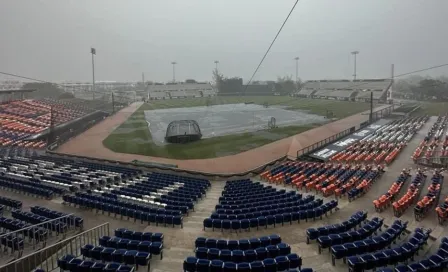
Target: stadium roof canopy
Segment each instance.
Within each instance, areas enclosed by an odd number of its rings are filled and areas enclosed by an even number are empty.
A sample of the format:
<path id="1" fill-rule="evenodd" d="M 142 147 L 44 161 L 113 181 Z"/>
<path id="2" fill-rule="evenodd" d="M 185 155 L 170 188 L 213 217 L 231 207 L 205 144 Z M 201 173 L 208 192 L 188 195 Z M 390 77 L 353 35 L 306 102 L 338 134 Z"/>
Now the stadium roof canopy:
<path id="1" fill-rule="evenodd" d="M 30 93 L 36 91 L 36 89 L 18 89 L 2 90 L 0 88 L 0 94 L 4 94 L 21 93 Z"/>

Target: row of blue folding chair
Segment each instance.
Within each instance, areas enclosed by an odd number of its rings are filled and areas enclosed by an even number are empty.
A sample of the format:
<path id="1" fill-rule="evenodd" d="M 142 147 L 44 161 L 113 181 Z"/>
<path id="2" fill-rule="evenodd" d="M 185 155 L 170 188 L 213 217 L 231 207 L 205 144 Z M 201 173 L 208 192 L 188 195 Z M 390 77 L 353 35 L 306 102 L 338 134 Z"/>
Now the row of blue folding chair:
<path id="1" fill-rule="evenodd" d="M 232 240 L 227 240 L 210 238 L 198 237 L 195 241 L 195 248 L 202 247 L 208 248 L 227 249 L 234 250 L 238 249 L 242 250 L 255 249 L 259 247 L 266 247 L 270 245 L 276 245 L 282 242 L 282 240 L 280 236 L 276 234 L 271 234 L 273 235 L 259 237 L 259 238 L 256 237 L 248 239 Z"/>
<path id="2" fill-rule="evenodd" d="M 164 238 L 164 237 L 163 233 L 142 232 L 134 231 L 124 228 L 115 229 L 114 234 L 117 237 L 121 238 L 138 240 L 142 241 L 163 242 Z"/>
<path id="3" fill-rule="evenodd" d="M 428 271 L 435 271 L 439 272 L 445 271 L 448 267 L 448 237 L 443 237 L 440 245 L 438 251 L 434 254 L 425 259 L 406 265 L 399 265 L 395 267 L 395 272 L 405 272 Z"/>
<path id="4" fill-rule="evenodd" d="M 0 204 L 5 206 L 9 208 L 16 209 L 22 209 L 22 201 L 17 200 L 5 197 L 0 197 Z"/>
<path id="5" fill-rule="evenodd" d="M 87 207 L 93 209 L 97 209 L 97 214 L 101 209 L 103 214 L 108 211 L 108 215 L 115 214 L 115 218 L 117 215 L 121 215 L 121 219 L 124 217 L 130 218 L 134 218 L 134 222 L 140 219 L 141 223 L 146 222 L 150 225 L 150 223 L 156 223 L 157 227 L 160 224 L 165 226 L 168 225 L 173 225 L 171 226 L 180 225 L 183 229 L 183 216 L 177 215 L 174 216 L 172 215 L 154 214 L 137 210 L 131 209 L 123 208 L 117 205 L 105 204 L 98 201 L 91 200 L 73 196 L 67 196 L 69 195 L 63 197 L 63 200 L 70 205 L 72 203 L 81 207 Z"/>
<path id="6" fill-rule="evenodd" d="M 249 186 L 233 189 L 225 188 L 220 197 L 219 200 L 229 200 L 246 197 L 249 198 L 258 198 L 264 196 L 274 196 L 282 195 L 291 196 L 297 193 L 294 191 L 287 191 L 283 189 L 282 190 L 278 190 L 269 186 L 267 187 L 261 186 Z"/>
<path id="7" fill-rule="evenodd" d="M 278 205 L 264 205 L 257 208 L 257 211 L 254 211 L 253 214 L 260 213 L 258 216 L 256 215 L 253 217 L 272 215 L 276 214 L 289 213 L 296 211 L 297 212 L 302 210 L 306 210 L 310 209 L 315 208 L 323 204 L 323 199 L 317 199 L 310 202 L 306 202 L 302 201 L 287 203 L 288 207 L 279 208 Z M 227 215 L 232 216 L 244 214 L 250 214 L 248 213 L 242 213 L 242 210 L 230 210 L 218 209 L 212 214 L 223 215 Z M 252 216 L 248 218 L 253 218 Z"/>
<path id="8" fill-rule="evenodd" d="M 193 177 L 189 177 L 172 174 L 155 172 L 151 172 L 145 175 L 147 176 L 155 179 L 159 178 L 160 179 L 166 179 L 181 182 L 197 183 L 204 184 L 208 186 L 212 186 L 209 180 L 200 178 Z"/>
<path id="9" fill-rule="evenodd" d="M 49 221 L 52 219 L 42 216 L 29 212 L 27 212 L 19 210 L 13 210 L 12 213 L 12 217 L 19 220 L 33 224 L 38 224 Z M 45 224 L 42 226 L 58 233 L 64 233 L 68 231 L 68 227 L 67 223 L 66 223 L 61 220 L 55 220 L 48 224 Z"/>
<path id="10" fill-rule="evenodd" d="M 315 208 L 319 208 L 323 203 L 323 200 L 319 199 L 313 202 L 300 206 L 274 209 L 262 210 L 251 213 L 243 214 L 219 214 L 215 212 L 211 214 L 211 219 L 229 220 L 233 220 L 238 219 L 238 220 L 255 218 L 272 216 L 277 217 L 284 215 L 292 214 L 293 213 L 297 214 L 301 211 L 310 210 Z"/>
<path id="11" fill-rule="evenodd" d="M 130 202 L 118 200 L 118 196 L 116 195 L 104 193 L 105 196 L 94 195 L 86 193 L 76 193 L 75 196 L 80 198 L 87 199 L 94 201 L 98 201 L 103 204 L 107 204 L 116 205 L 126 208 L 138 210 L 147 212 L 151 212 L 151 207 L 147 205 L 132 203 L 134 202 Z M 188 210 L 188 206 L 184 209 L 181 207 L 165 207 L 165 209 L 157 209 L 157 211 L 165 211 L 164 214 L 170 215 L 174 215 L 171 210 L 177 211 L 181 211 L 185 214 Z"/>
<path id="12" fill-rule="evenodd" d="M 31 212 L 39 215 L 54 219 L 66 216 L 69 214 L 52 210 L 51 210 L 47 208 L 38 206 L 34 206 L 30 208 Z M 64 222 L 71 225 L 72 224 L 76 227 L 82 228 L 83 226 L 83 218 L 76 216 L 73 215 L 62 222 Z"/>
<path id="13" fill-rule="evenodd" d="M 310 195 L 303 198 L 300 196 L 281 199 L 271 200 L 255 200 L 246 204 L 232 205 L 216 205 L 215 208 L 217 210 L 242 210 L 257 211 L 262 210 L 268 208 L 283 208 L 293 206 L 303 205 L 311 202 L 315 200 L 314 195 Z"/>
<path id="14" fill-rule="evenodd" d="M 322 249 L 329 248 L 330 251 L 331 246 L 364 239 L 370 236 L 380 230 L 384 220 L 376 217 L 370 221 L 357 230 L 349 231 L 337 234 L 331 234 L 327 236 L 321 236 L 317 238 L 318 246 L 318 250 L 320 254 Z"/>
<path id="15" fill-rule="evenodd" d="M 264 196 L 274 196 L 278 194 L 283 194 L 287 191 L 283 190 L 278 190 L 278 191 L 274 188 L 259 186 L 247 186 L 243 187 L 237 188 L 228 189 L 230 188 L 225 188 L 221 195 L 221 197 L 225 197 L 227 200 L 231 200 L 233 198 L 237 198 L 257 196 L 257 197 Z M 290 191 L 293 192 L 295 191 Z"/>
<path id="16" fill-rule="evenodd" d="M 199 259 L 195 257 L 189 257 L 184 260 L 183 267 L 184 272 L 208 271 L 213 272 L 265 272 L 288 271 L 291 269 L 299 269 L 302 264 L 302 259 L 296 254 L 290 254 L 286 256 L 279 256 L 275 258 L 267 258 L 261 261 L 245 262 L 239 263 L 229 262 L 225 262 L 218 260 Z M 299 270 L 300 271 L 312 272 L 312 270 L 307 269 Z"/>
<path id="17" fill-rule="evenodd" d="M 148 189 L 149 190 L 160 189 L 169 186 L 173 185 L 176 183 L 173 181 L 165 181 L 147 180 L 143 180 L 136 183 L 134 184 Z M 194 184 L 184 183 L 184 185 L 178 188 L 181 191 L 187 192 L 194 193 L 198 196 L 204 194 L 208 188 L 208 186 L 203 186 Z"/>
<path id="18" fill-rule="evenodd" d="M 63 271 L 78 272 L 87 272 L 85 271 L 94 272 L 133 272 L 135 271 L 134 267 L 114 262 L 108 263 L 98 262 L 87 260 L 79 259 L 72 255 L 66 255 L 57 260 L 58 267 Z M 148 267 L 149 269 L 149 262 Z"/>
<path id="19" fill-rule="evenodd" d="M 385 232 L 380 235 L 375 237 L 371 237 L 363 240 L 356 241 L 352 243 L 347 243 L 336 245 L 331 246 L 332 262 L 334 266 L 335 260 L 344 258 L 355 255 L 373 252 L 384 249 L 392 243 L 402 235 L 407 226 L 407 222 L 403 222 L 397 219 Z"/>
<path id="20" fill-rule="evenodd" d="M 395 265 L 401 262 L 405 262 L 409 259 L 413 260 L 414 255 L 420 250 L 427 241 L 432 230 L 427 229 L 417 228 L 414 233 L 411 239 L 407 242 L 401 245 L 401 246 L 372 253 L 353 256 L 347 258 L 347 262 L 349 266 L 349 271 L 360 271 L 373 269 L 377 267 L 382 267 L 388 265 Z"/>
<path id="21" fill-rule="evenodd" d="M 308 221 L 309 218 L 314 220 L 319 217 L 321 220 L 323 215 L 327 215 L 327 212 L 331 212 L 336 205 L 332 204 L 330 205 L 323 205 L 319 207 L 312 209 L 296 212 L 282 214 L 276 215 L 263 216 L 256 218 L 237 220 L 232 220 L 224 219 L 226 220 L 208 218 L 204 219 L 203 226 L 203 230 L 210 227 L 214 232 L 214 229 L 229 230 L 231 229 L 237 231 L 241 229 L 244 230 L 249 230 L 252 228 L 257 228 L 257 231 L 261 227 L 275 226 L 279 224 L 289 223 L 292 224 L 292 222 L 296 221 L 300 224 L 300 220 Z"/>
<path id="22" fill-rule="evenodd" d="M 307 238 L 307 243 L 308 245 L 310 240 L 315 240 L 319 237 L 331 234 L 338 234 L 349 230 L 359 225 L 366 220 L 367 216 L 367 212 L 363 211 L 358 211 L 352 215 L 349 219 L 338 224 L 329 225 L 317 228 L 309 228 L 306 230 Z"/>
<path id="23" fill-rule="evenodd" d="M 18 191 L 27 193 L 43 197 L 47 199 L 51 199 L 54 194 L 55 193 L 51 190 L 39 188 L 33 185 L 33 186 L 25 184 L 22 184 L 17 181 L 18 182 L 12 181 L 7 181 L 0 178 L 0 187 L 3 187 L 8 188 L 14 191 Z"/>
<path id="24" fill-rule="evenodd" d="M 100 260 L 104 262 L 115 262 L 128 264 L 132 264 L 132 265 L 136 264 L 136 259 L 138 258 L 142 259 L 146 259 L 148 263 L 151 258 L 153 254 L 148 251 L 141 251 L 137 249 L 115 248 L 109 247 L 95 246 L 87 244 L 81 248 L 81 253 L 84 258 L 88 258 L 92 260 Z M 162 254 L 160 254 L 162 260 Z"/>
<path id="25" fill-rule="evenodd" d="M 153 255 L 160 255 L 163 259 L 163 243 L 161 242 L 142 241 L 129 239 L 125 239 L 114 237 L 103 236 L 99 238 L 99 242 L 100 246 L 96 247 L 95 251 L 100 251 L 105 248 L 123 249 L 132 250 L 136 250 L 150 253 Z M 86 245 L 82 248 L 86 250 L 91 250 L 95 248 L 93 245 Z"/>
<path id="26" fill-rule="evenodd" d="M 189 206 L 177 206 L 173 208 L 171 205 L 168 205 L 164 208 L 154 208 L 150 206 L 138 204 L 130 202 L 117 200 L 119 195 L 111 193 L 102 193 L 101 196 L 79 195 L 80 197 L 89 199 L 89 200 L 98 202 L 105 205 L 110 204 L 118 206 L 122 208 L 132 209 L 155 214 L 176 215 L 180 215 L 188 213 Z M 102 203 L 105 201 L 107 203 Z M 193 208 L 193 206 L 190 207 Z"/>
<path id="27" fill-rule="evenodd" d="M 284 202 L 288 202 L 296 200 L 297 201 L 302 199 L 302 195 L 298 194 L 300 195 L 290 196 L 281 196 L 273 197 L 261 198 L 257 198 L 251 201 L 244 204 L 226 205 L 228 204 L 217 204 L 214 209 L 249 209 L 260 206 L 260 204 L 269 205 L 275 205 L 273 204 L 283 205 Z M 313 197 L 315 196 L 311 195 L 309 195 Z M 311 199 L 312 200 L 315 198 Z"/>
<path id="28" fill-rule="evenodd" d="M 27 236 L 32 239 L 36 239 L 38 241 L 44 241 L 48 236 L 48 231 L 41 227 L 32 227 L 32 225 L 21 221 L 17 219 L 6 218 L 4 217 L 0 217 L 0 227 L 4 230 L 14 231 L 19 230 L 26 228 L 30 228 L 23 232 L 25 236 Z"/>
<path id="29" fill-rule="evenodd" d="M 269 245 L 265 247 L 261 247 L 254 249 L 243 250 L 237 249 L 234 250 L 226 249 L 209 248 L 201 247 L 196 248 L 196 257 L 205 259 L 214 260 L 216 259 L 224 261 L 231 261 L 236 263 L 245 262 L 250 262 L 258 260 L 263 260 L 267 258 L 274 258 L 278 256 L 285 256 L 291 253 L 291 248 L 288 244 L 280 243 L 276 245 Z"/>
<path id="30" fill-rule="evenodd" d="M 0 240 L 1 246 L 2 244 L 5 251 L 6 253 L 9 247 L 10 250 L 11 248 L 11 253 L 16 252 L 14 251 L 19 251 L 19 256 L 17 257 L 21 257 L 24 247 L 24 240 L 23 238 L 12 235 L 8 235 L 8 233 L 4 232 L 0 232 L 1 239 Z"/>

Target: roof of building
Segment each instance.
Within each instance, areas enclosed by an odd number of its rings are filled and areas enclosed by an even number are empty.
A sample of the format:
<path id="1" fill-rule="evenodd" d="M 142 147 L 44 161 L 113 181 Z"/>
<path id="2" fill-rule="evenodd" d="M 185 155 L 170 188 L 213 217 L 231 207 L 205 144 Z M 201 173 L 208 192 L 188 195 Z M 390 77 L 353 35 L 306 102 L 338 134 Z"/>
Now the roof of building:
<path id="1" fill-rule="evenodd" d="M 149 85 L 148 88 L 149 93 L 150 92 L 165 91 L 177 91 L 198 90 L 202 90 L 213 89 L 213 88 L 210 83 L 179 83 L 179 84 L 159 85 Z"/>
<path id="2" fill-rule="evenodd" d="M 371 91 L 363 91 L 364 92 L 359 92 L 356 98 L 370 98 L 371 92 Z M 386 92 L 381 90 L 380 90 L 378 91 L 373 91 L 373 97 L 374 99 L 378 99 Z"/>
<path id="3" fill-rule="evenodd" d="M 363 79 L 359 80 L 352 81 L 346 80 L 312 80 L 305 82 L 304 89 L 316 89 L 320 90 L 325 89 L 338 90 L 342 89 L 349 90 L 385 90 L 389 88 L 392 82 L 390 79 Z"/>
<path id="4" fill-rule="evenodd" d="M 4 90 L 0 89 L 0 93 L 9 93 L 7 94 L 14 93 L 28 93 L 36 91 L 36 89 L 8 89 Z"/>

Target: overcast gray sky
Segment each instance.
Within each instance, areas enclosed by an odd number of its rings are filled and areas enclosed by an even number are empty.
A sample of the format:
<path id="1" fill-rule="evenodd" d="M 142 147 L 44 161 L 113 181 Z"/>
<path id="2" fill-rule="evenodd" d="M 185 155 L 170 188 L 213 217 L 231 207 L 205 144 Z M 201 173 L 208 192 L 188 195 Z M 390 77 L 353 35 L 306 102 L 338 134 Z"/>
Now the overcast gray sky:
<path id="1" fill-rule="evenodd" d="M 0 71 L 9 72 L 52 81 L 69 80 L 91 80 L 90 46 L 97 48 L 96 65 L 97 80 L 123 80 L 136 81 L 141 79 L 141 73 L 145 71 L 146 79 L 161 81 L 172 80 L 171 61 L 177 61 L 177 79 L 193 78 L 199 80 L 211 80 L 211 72 L 214 67 L 214 60 L 220 60 L 219 69 L 227 76 L 240 76 L 248 80 L 295 1 L 290 0 L 65 0 L 0 0 Z M 294 57 L 300 56 L 299 75 L 302 79 L 351 78 L 353 63 L 349 52 L 358 49 L 358 78 L 386 77 L 390 76 L 390 64 L 395 62 L 397 74 L 448 62 L 448 48 L 446 43 L 448 28 L 446 17 L 448 0 L 301 0 L 290 18 L 255 79 L 274 79 L 278 76 L 295 73 Z M 431 71 L 432 75 L 448 74 L 447 68 Z"/>

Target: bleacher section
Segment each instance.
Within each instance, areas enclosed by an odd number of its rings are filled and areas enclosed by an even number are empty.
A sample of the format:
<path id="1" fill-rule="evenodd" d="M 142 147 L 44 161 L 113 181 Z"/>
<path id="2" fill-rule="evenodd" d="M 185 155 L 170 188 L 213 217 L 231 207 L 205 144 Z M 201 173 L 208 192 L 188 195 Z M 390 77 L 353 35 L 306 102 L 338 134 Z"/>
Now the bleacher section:
<path id="1" fill-rule="evenodd" d="M 65 255 L 58 259 L 58 266 L 62 271 L 66 270 L 73 271 L 107 271 L 128 272 L 137 271 L 140 266 L 146 266 L 148 271 L 150 271 L 150 261 L 153 255 L 160 255 L 160 259 L 163 259 L 163 233 L 137 232 L 125 229 L 116 229 L 114 237 L 103 236 L 98 241 L 94 241 L 94 244 L 85 244 L 80 248 L 81 256 Z"/>
<path id="2" fill-rule="evenodd" d="M 158 173 L 150 173 L 135 175 L 131 175 L 133 177 L 117 179 L 102 186 L 95 183 L 92 189 L 85 192 L 78 192 L 73 195 L 64 195 L 63 199 L 66 204 L 94 209 L 98 212 L 113 214 L 115 217 L 120 214 L 120 218 L 127 217 L 128 221 L 131 217 L 135 221 L 153 223 L 165 226 L 170 225 L 174 227 L 176 225 L 183 227 L 183 216 L 188 214 L 190 210 L 194 210 L 194 206 L 197 201 L 205 195 L 206 191 L 211 185 L 208 180 Z"/>
<path id="3" fill-rule="evenodd" d="M 329 196 L 334 194 L 337 197 L 347 194 L 350 201 L 355 199 L 363 195 L 371 188 L 372 184 L 378 180 L 384 171 L 380 165 L 374 168 L 370 165 L 365 166 L 357 165 L 350 165 L 327 163 L 301 162 L 286 162 L 286 163 L 264 172 L 260 175 L 261 179 L 271 182 L 279 184 L 291 185 L 301 189 L 305 188 L 307 192 L 311 190 L 316 190 L 316 192 L 322 192 L 323 196 Z"/>
<path id="4" fill-rule="evenodd" d="M 342 100 L 352 100 L 350 101 L 358 100 L 362 101 L 370 99 L 370 94 L 372 90 L 374 100 L 385 100 L 386 96 L 386 93 L 390 88 L 393 82 L 389 79 L 364 79 L 362 80 L 357 80 L 353 81 L 345 80 L 311 80 L 306 82 L 302 88 L 296 95 L 302 97 L 307 97 Z"/>
<path id="5" fill-rule="evenodd" d="M 11 254 L 17 253 L 18 258 L 22 255 L 23 251 L 27 248 L 45 247 L 52 237 L 60 235 L 64 237 L 75 231 L 83 230 L 83 218 L 37 206 L 31 207 L 30 212 L 21 210 L 22 203 L 19 201 L 5 198 L 3 202 L 7 201 L 13 206 L 18 208 L 11 211 L 11 219 L 4 216 L 0 217 L 0 227 L 2 231 L 0 234 L 0 242 L 6 251 L 10 250 Z"/>
<path id="6" fill-rule="evenodd" d="M 39 139 L 32 138 L 47 130 L 52 123 L 55 126 L 66 123 L 84 116 L 91 111 L 83 107 L 48 99 L 36 100 L 27 99 L 29 100 L 16 101 L 8 102 L 0 104 L 0 146 L 14 146 L 43 149 L 46 145 L 46 141 Z"/>
<path id="7" fill-rule="evenodd" d="M 241 271 L 245 272 L 258 271 L 305 271 L 312 272 L 312 269 L 302 269 L 302 258 L 298 255 L 291 252 L 291 248 L 288 244 L 284 243 L 279 235 L 273 234 L 273 235 L 247 239 L 235 240 L 226 240 L 198 237 L 195 242 L 195 257 L 189 257 L 184 260 L 183 267 L 184 272 L 208 271 L 212 272 L 225 271 Z"/>
<path id="8" fill-rule="evenodd" d="M 364 249 L 358 248 L 355 251 L 361 255 L 352 256 L 347 258 L 347 262 L 349 266 L 349 271 L 360 271 L 374 269 L 377 267 L 383 267 L 387 265 L 396 265 L 401 262 L 406 262 L 421 250 L 428 240 L 431 230 L 420 228 L 416 228 L 411 238 L 405 244 L 391 248 L 375 251 L 372 253 L 365 253 L 365 249 L 370 248 L 365 244 Z"/>
<path id="9" fill-rule="evenodd" d="M 442 271 L 448 267 L 448 237 L 442 237 L 440 245 L 438 251 L 434 254 L 425 259 L 409 264 L 404 264 L 396 266 L 395 269 L 396 272 L 401 272 L 424 271 Z"/>
<path id="10" fill-rule="evenodd" d="M 62 159 L 48 156 L 41 156 L 30 158 L 21 157 L 9 158 L 0 158 L 0 186 L 16 191 L 20 191 L 47 198 L 51 198 L 56 195 L 61 195 L 71 191 L 76 191 L 91 188 L 96 188 L 98 186 L 135 175 L 141 171 L 122 167 L 85 162 Z"/>
<path id="11" fill-rule="evenodd" d="M 294 191 L 278 190 L 270 186 L 265 186 L 260 183 L 247 180 L 236 180 L 234 181 L 228 181 L 213 214 L 204 220 L 204 230 L 207 228 L 233 231 L 246 230 L 263 227 L 282 225 L 296 221 L 304 220 L 320 218 L 321 220 L 323 215 L 327 216 L 327 214 L 337 207 L 338 202 L 333 200 L 324 204 L 322 199 L 316 199 L 311 195 L 304 197 Z"/>

